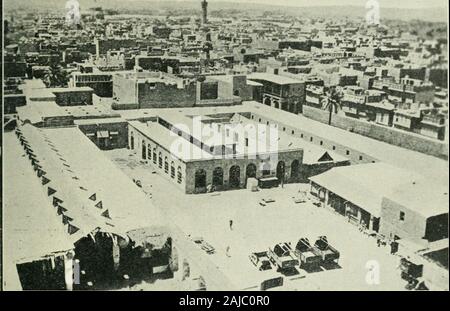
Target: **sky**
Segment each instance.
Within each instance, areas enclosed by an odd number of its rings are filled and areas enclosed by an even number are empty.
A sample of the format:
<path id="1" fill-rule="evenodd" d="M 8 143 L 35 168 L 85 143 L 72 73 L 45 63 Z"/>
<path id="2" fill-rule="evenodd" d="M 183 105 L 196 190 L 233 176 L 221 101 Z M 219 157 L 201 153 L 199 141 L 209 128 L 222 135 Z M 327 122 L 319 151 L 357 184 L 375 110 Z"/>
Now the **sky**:
<path id="1" fill-rule="evenodd" d="M 294 6 L 320 6 L 343 5 L 365 6 L 368 0 L 206 0 L 211 3 L 216 2 L 242 2 L 255 3 L 272 4 Z M 374 1 L 378 1 L 381 7 L 415 8 L 414 9 L 420 8 L 433 7 L 446 7 L 449 0 L 371 0 Z M 180 2 L 187 1 L 194 1 L 192 0 L 175 0 Z M 126 1 L 134 1 L 132 0 L 123 0 Z M 158 0 L 163 1 L 165 0 Z"/>

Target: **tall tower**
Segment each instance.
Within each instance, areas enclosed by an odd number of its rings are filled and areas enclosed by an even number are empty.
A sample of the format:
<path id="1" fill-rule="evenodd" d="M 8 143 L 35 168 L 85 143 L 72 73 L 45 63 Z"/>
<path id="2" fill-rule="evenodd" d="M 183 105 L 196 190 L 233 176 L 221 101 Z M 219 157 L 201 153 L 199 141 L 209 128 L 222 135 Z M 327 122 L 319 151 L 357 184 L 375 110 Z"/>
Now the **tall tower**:
<path id="1" fill-rule="evenodd" d="M 208 4 L 206 0 L 203 0 L 202 5 L 201 3 L 202 9 L 202 24 L 205 25 L 207 24 L 207 8 Z"/>

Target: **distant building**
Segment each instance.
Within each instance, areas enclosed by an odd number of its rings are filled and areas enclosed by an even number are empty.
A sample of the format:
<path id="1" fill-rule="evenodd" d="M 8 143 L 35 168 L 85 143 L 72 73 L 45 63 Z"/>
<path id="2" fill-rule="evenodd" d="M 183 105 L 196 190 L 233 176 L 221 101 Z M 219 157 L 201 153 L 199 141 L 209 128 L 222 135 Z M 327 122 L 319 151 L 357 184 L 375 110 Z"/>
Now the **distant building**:
<path id="1" fill-rule="evenodd" d="M 374 81 L 372 87 L 374 89 L 380 90 L 388 94 L 389 98 L 397 100 L 401 102 L 428 103 L 432 102 L 434 98 L 434 84 L 415 79 L 411 79 L 408 77 L 403 77 L 399 83 L 389 79 L 377 80 Z"/>
<path id="2" fill-rule="evenodd" d="M 113 97 L 113 85 L 112 74 L 104 73 L 88 73 L 72 72 L 69 83 L 69 87 L 89 87 L 93 89 L 93 93 L 100 97 Z"/>
<path id="3" fill-rule="evenodd" d="M 248 75 L 247 79 L 263 84 L 262 104 L 297 114 L 301 110 L 302 100 L 305 96 L 305 82 L 286 77 L 279 75 L 264 73 L 255 73 Z"/>
<path id="4" fill-rule="evenodd" d="M 116 73 L 113 77 L 113 107 L 117 109 L 144 108 L 157 108 L 182 107 L 193 106 L 196 101 L 196 83 L 180 78 L 164 75 L 160 73 L 138 72 L 124 72 L 122 73 Z"/>

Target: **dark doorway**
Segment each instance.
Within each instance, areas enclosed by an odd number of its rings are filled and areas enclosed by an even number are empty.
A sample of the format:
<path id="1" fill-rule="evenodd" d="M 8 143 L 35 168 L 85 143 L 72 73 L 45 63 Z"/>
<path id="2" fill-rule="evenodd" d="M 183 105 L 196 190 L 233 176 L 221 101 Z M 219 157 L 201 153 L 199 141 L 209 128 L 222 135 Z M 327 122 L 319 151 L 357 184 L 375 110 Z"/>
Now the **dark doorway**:
<path id="1" fill-rule="evenodd" d="M 251 178 L 256 178 L 256 165 L 252 163 L 251 163 L 247 165 L 246 170 L 246 179 Z"/>
<path id="2" fill-rule="evenodd" d="M 236 189 L 234 188 L 239 188 L 240 184 L 240 167 L 236 165 L 230 168 L 229 175 L 229 184 L 230 188 Z"/>
<path id="3" fill-rule="evenodd" d="M 130 149 L 132 149 L 133 151 L 134 147 L 134 138 L 133 134 L 131 134 L 130 139 Z"/>
<path id="4" fill-rule="evenodd" d="M 297 179 L 298 181 L 299 169 L 299 162 L 298 160 L 294 160 L 291 165 L 291 178 L 296 181 Z"/>
<path id="5" fill-rule="evenodd" d="M 147 153 L 145 144 L 143 142 L 142 147 L 142 159 L 146 160 L 147 158 Z"/>
<path id="6" fill-rule="evenodd" d="M 373 218 L 372 229 L 373 231 L 378 232 L 379 230 L 380 218 L 375 217 Z"/>
<path id="7" fill-rule="evenodd" d="M 285 169 L 285 162 L 281 161 L 279 161 L 277 167 L 276 172 L 276 176 L 278 179 L 280 183 L 284 183 Z"/>
<path id="8" fill-rule="evenodd" d="M 213 177 L 212 182 L 214 187 L 219 188 L 221 188 L 223 185 L 223 169 L 220 167 L 216 167 L 213 172 Z"/>
<path id="9" fill-rule="evenodd" d="M 197 170 L 195 174 L 195 192 L 206 192 L 206 171 L 202 169 L 198 170 Z"/>

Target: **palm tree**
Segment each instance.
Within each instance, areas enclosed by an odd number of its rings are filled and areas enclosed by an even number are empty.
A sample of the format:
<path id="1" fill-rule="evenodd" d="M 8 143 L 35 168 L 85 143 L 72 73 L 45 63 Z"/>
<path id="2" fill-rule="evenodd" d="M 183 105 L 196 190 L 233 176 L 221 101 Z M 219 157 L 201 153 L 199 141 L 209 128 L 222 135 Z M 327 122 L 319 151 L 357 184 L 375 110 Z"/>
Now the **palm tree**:
<path id="1" fill-rule="evenodd" d="M 341 92 L 336 89 L 338 88 L 334 87 L 330 87 L 325 93 L 325 95 L 322 100 L 322 109 L 330 111 L 329 112 L 329 116 L 328 125 L 331 125 L 332 115 L 333 109 L 336 114 L 340 108 L 341 110 L 341 100 L 343 96 Z"/>
<path id="2" fill-rule="evenodd" d="M 44 77 L 44 83 L 45 83 L 47 87 L 66 87 L 69 80 L 69 78 L 67 73 L 60 65 L 52 64 L 47 72 Z"/>

